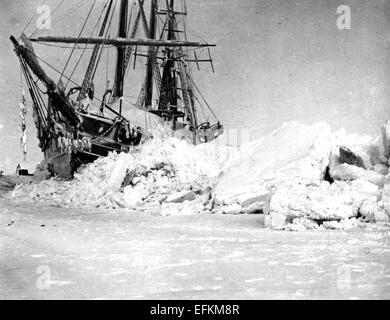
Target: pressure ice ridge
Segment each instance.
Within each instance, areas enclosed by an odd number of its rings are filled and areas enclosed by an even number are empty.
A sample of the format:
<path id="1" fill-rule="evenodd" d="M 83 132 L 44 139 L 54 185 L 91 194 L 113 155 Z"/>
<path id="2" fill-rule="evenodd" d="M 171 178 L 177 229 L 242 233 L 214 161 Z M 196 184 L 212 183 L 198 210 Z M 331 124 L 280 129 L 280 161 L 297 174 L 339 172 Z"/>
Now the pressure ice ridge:
<path id="1" fill-rule="evenodd" d="M 389 221 L 390 207 L 390 176 L 388 171 L 390 151 L 389 125 L 385 123 L 381 134 L 376 138 L 346 133 L 343 129 L 333 133 L 327 123 L 306 125 L 295 122 L 288 122 L 266 136 L 253 140 L 239 147 L 232 147 L 222 143 L 223 139 L 195 146 L 179 138 L 170 136 L 158 136 L 128 153 L 112 154 L 80 169 L 72 181 L 46 180 L 39 183 L 21 184 L 12 192 L 12 197 L 20 201 L 49 202 L 62 206 L 77 207 L 82 206 L 143 211 L 161 215 L 210 213 L 225 214 L 264 213 L 265 226 L 276 229 L 296 230 L 305 229 L 340 229 L 353 227 L 364 221 Z"/>
<path id="2" fill-rule="evenodd" d="M 270 228 L 291 230 L 308 229 L 343 229 L 356 226 L 361 221 L 389 221 L 390 208 L 389 203 L 390 178 L 388 174 L 389 160 L 388 162 L 389 140 L 387 134 L 388 123 L 384 125 L 382 135 L 375 139 L 368 136 L 361 136 L 354 134 L 347 134 L 344 129 L 332 134 L 329 126 L 325 122 L 309 126 L 291 122 L 254 143 L 250 153 L 228 168 L 215 187 L 213 200 L 215 203 L 214 210 L 224 213 L 243 213 L 256 210 L 265 214 L 265 225 Z"/>

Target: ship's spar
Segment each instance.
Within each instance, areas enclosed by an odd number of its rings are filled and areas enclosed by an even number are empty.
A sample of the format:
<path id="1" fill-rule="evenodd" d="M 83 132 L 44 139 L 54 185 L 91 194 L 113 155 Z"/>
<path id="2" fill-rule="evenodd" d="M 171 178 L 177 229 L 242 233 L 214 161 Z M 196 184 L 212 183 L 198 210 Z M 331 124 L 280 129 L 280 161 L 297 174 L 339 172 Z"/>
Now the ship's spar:
<path id="1" fill-rule="evenodd" d="M 111 151 L 122 151 L 133 145 L 139 144 L 145 134 L 145 128 L 131 126 L 132 119 L 127 119 L 122 106 L 124 91 L 125 77 L 129 70 L 130 58 L 134 56 L 134 65 L 138 56 L 147 58 L 145 78 L 135 106 L 172 123 L 172 129 L 185 129 L 192 133 L 194 143 L 211 141 L 222 132 L 223 128 L 218 122 L 214 125 L 210 125 L 208 118 L 199 125 L 198 112 L 196 103 L 201 101 L 195 95 L 197 87 L 193 81 L 188 64 L 195 61 L 198 67 L 200 62 L 212 62 L 209 49 L 209 59 L 198 59 L 194 52 L 194 59 L 190 59 L 183 47 L 196 49 L 215 46 L 204 42 L 188 41 L 185 22 L 181 31 L 176 15 L 187 16 L 186 7 L 183 13 L 175 9 L 175 0 L 165 0 L 165 8 L 161 8 L 159 1 L 151 0 L 149 22 L 144 11 L 144 0 L 137 0 L 138 9 L 132 26 L 128 0 L 119 0 L 119 23 L 117 36 L 113 38 L 108 35 L 117 1 L 108 0 L 104 6 L 105 14 L 97 36 L 80 37 L 48 37 L 41 36 L 27 38 L 24 34 L 18 40 L 11 38 L 20 61 L 33 102 L 33 109 L 42 149 L 48 162 L 52 167 L 52 172 L 61 175 L 70 175 L 79 164 L 91 161 Z M 46 73 L 40 64 L 32 46 L 32 42 L 47 43 L 69 43 L 75 45 L 94 46 L 81 86 L 71 88 L 67 94 L 63 85 L 55 83 Z M 106 88 L 102 101 L 101 114 L 96 114 L 88 111 L 94 96 L 94 80 L 103 50 L 106 46 L 115 46 L 117 51 L 114 82 L 112 88 Z M 41 89 L 37 86 L 37 79 L 45 85 L 49 99 L 47 103 L 43 102 Z M 156 36 L 158 16 L 165 16 L 160 36 Z M 140 23 L 146 36 L 142 38 L 136 37 Z M 138 47 L 148 47 L 147 54 L 138 53 Z M 105 116 L 102 112 L 103 108 L 112 112 L 114 117 Z M 79 90 L 77 101 L 72 101 L 70 96 Z M 153 104 L 153 95 L 157 95 L 157 108 Z M 64 158 L 60 162 L 70 165 L 58 165 L 58 158 Z M 184 41 L 179 38 L 180 32 L 184 34 Z M 108 103 L 106 95 L 111 95 Z M 210 114 L 215 115 L 210 108 Z"/>

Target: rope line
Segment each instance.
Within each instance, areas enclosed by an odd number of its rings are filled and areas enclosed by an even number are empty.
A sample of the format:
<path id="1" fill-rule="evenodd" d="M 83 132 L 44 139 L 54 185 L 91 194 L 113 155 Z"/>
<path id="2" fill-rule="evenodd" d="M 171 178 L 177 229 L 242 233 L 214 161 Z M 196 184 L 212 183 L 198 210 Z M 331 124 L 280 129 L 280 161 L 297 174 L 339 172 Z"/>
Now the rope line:
<path id="1" fill-rule="evenodd" d="M 83 0 L 80 0 L 79 3 L 76 4 L 65 12 L 62 16 L 51 25 L 53 26 L 57 24 L 61 21 L 67 17 L 72 13 L 80 8 L 86 4 L 87 3 Z"/>
<path id="2" fill-rule="evenodd" d="M 84 29 L 89 18 L 96 3 L 96 0 L 94 0 L 93 5 L 92 5 L 86 18 L 80 32 L 78 36 L 79 39 L 81 35 L 84 30 Z M 61 81 L 63 75 L 68 65 L 76 47 L 78 43 L 76 42 L 73 47 L 72 51 L 69 56 L 67 61 L 61 74 L 59 81 Z"/>
<path id="3" fill-rule="evenodd" d="M 35 17 L 37 13 L 35 12 L 32 16 L 31 18 L 25 26 L 22 32 L 22 35 L 25 31 L 29 26 Z"/>
<path id="4" fill-rule="evenodd" d="M 99 17 L 90 35 L 90 37 L 87 44 L 85 44 L 84 48 L 81 54 L 72 71 L 70 75 L 70 78 L 72 78 L 83 56 L 90 41 L 96 29 L 100 22 L 107 4 L 108 3 L 106 0 L 106 4 L 103 7 Z M 65 90 L 69 83 L 69 79 L 65 86 Z"/>

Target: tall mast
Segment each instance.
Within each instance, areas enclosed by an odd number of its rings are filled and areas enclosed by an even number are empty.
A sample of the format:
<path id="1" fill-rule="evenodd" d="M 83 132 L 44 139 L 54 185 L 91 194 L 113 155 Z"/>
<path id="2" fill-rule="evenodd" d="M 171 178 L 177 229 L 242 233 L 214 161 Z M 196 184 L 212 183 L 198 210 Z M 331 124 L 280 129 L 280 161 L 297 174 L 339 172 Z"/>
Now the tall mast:
<path id="1" fill-rule="evenodd" d="M 131 31 L 128 35 L 128 38 L 133 39 L 135 38 L 138 28 L 140 19 L 141 17 L 141 10 L 139 9 L 134 23 Z M 124 71 L 126 75 L 126 71 L 127 72 L 130 60 L 133 52 L 134 46 L 126 46 L 125 58 L 124 65 Z M 140 1 L 141 5 L 142 5 L 144 0 Z M 113 91 L 114 93 L 116 90 L 114 86 Z"/>
<path id="2" fill-rule="evenodd" d="M 126 48 L 118 45 L 117 50 L 117 62 L 116 67 L 115 82 L 114 87 L 115 89 L 114 96 L 119 97 L 119 98 L 123 96 L 123 91 L 125 71 L 124 67 Z M 127 29 L 128 7 L 128 0 L 121 0 L 120 5 L 119 29 L 118 36 L 119 38 L 126 39 L 127 37 Z"/>
<path id="3" fill-rule="evenodd" d="M 145 107 L 151 107 L 152 103 L 153 91 L 153 65 L 155 62 L 155 56 L 156 50 L 154 47 L 150 47 L 149 49 L 147 66 L 146 75 L 146 88 Z M 157 10 L 157 5 L 156 0 L 151 0 L 150 15 L 149 29 L 149 33 L 148 38 L 151 39 L 155 39 L 156 28 Z"/>
<path id="4" fill-rule="evenodd" d="M 171 102 L 170 100 L 171 105 L 177 108 L 177 99 L 178 101 L 177 93 L 177 89 L 176 76 L 175 72 L 174 63 L 175 59 L 173 51 L 169 50 L 169 54 L 172 59 L 173 57 L 172 64 L 173 62 L 172 68 L 173 66 L 173 75 L 169 84 L 169 86 L 168 90 L 170 89 L 171 90 L 169 95 Z M 174 0 L 170 0 L 170 6 L 168 9 L 169 20 L 168 25 L 168 40 L 176 40 L 175 34 L 176 22 L 174 10 L 175 2 Z"/>
<path id="5" fill-rule="evenodd" d="M 185 61 L 186 55 L 180 46 L 175 51 L 171 52 L 168 50 L 169 55 L 171 56 L 173 61 L 177 60 L 177 65 L 179 69 L 179 75 L 181 87 L 182 97 L 182 101 L 187 114 L 187 119 L 190 126 L 193 129 L 197 128 L 198 124 L 191 85 L 187 66 Z M 168 32 L 168 40 L 173 41 L 177 40 L 176 32 L 178 32 L 176 23 L 174 7 L 174 0 L 170 0 L 169 7 L 167 8 L 169 17 L 168 24 L 169 27 Z M 168 81 L 165 85 L 169 84 L 169 88 L 173 88 L 169 92 L 172 105 L 177 105 L 177 86 L 176 75 L 175 75 L 169 79 L 169 73 L 167 72 L 168 77 Z M 196 139 L 194 135 L 194 143 Z M 167 4 L 168 6 L 168 0 L 166 0 Z"/>
<path id="6" fill-rule="evenodd" d="M 169 8 L 167 8 L 169 17 L 168 25 L 169 23 L 168 30 L 168 40 L 175 40 L 175 36 L 174 31 L 175 25 L 174 6 L 174 0 L 170 0 Z M 168 1 L 167 2 L 168 4 Z"/>
<path id="7" fill-rule="evenodd" d="M 159 106 L 159 110 L 166 110 L 168 106 L 168 102 L 172 107 L 176 108 L 178 99 L 177 94 L 177 90 L 176 75 L 174 71 L 175 67 L 175 60 L 174 53 L 171 49 L 166 47 L 165 50 L 167 59 L 163 70 L 163 74 L 160 92 L 161 92 Z M 175 25 L 174 4 L 174 0 L 166 1 L 167 7 L 167 26 L 168 30 L 167 39 L 169 41 L 176 40 L 175 33 Z"/>
<path id="8" fill-rule="evenodd" d="M 85 98 L 86 97 L 86 93 L 88 89 L 92 84 L 93 80 L 93 72 L 97 63 L 98 55 L 100 50 L 102 46 L 101 44 L 96 44 L 93 50 L 89 64 L 84 78 L 80 92 L 78 98 L 79 101 Z M 113 0 L 110 0 L 108 8 L 103 22 L 99 33 L 99 37 L 103 37 L 104 36 L 107 24 L 111 10 L 113 2 Z"/>

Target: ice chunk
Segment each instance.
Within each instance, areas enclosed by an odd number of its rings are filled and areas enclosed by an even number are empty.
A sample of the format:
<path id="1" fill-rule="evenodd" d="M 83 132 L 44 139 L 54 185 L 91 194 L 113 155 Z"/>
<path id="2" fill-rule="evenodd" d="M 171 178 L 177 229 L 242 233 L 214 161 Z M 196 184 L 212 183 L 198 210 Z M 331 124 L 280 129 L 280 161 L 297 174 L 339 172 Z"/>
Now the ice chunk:
<path id="1" fill-rule="evenodd" d="M 231 214 L 231 215 L 243 213 L 243 209 L 242 208 L 238 203 L 235 203 L 230 205 L 222 207 L 222 213 L 227 214 Z"/>
<path id="2" fill-rule="evenodd" d="M 329 162 L 329 156 L 331 148 L 331 138 L 330 127 L 325 123 L 316 124 L 311 126 L 302 125 L 296 122 L 285 123 L 280 129 L 279 129 L 253 143 L 251 149 L 248 154 L 239 159 L 226 170 L 218 182 L 214 192 L 217 202 L 229 204 L 238 201 L 243 194 L 253 194 L 256 196 L 262 196 L 266 194 L 272 186 L 277 185 L 284 181 L 293 180 L 306 185 L 317 184 L 321 182 L 323 174 Z"/>
<path id="3" fill-rule="evenodd" d="M 365 180 L 377 185 L 381 185 L 383 182 L 384 176 L 380 174 L 375 171 L 370 170 L 366 170 L 356 166 L 344 163 L 337 166 L 330 170 L 330 174 L 333 179 L 337 180 L 341 180 L 348 181 L 360 179 Z"/>
<path id="4" fill-rule="evenodd" d="M 167 197 L 166 202 L 181 203 L 185 201 L 191 201 L 195 199 L 195 193 L 191 190 L 187 190 L 189 191 L 186 191 L 175 193 Z"/>
<path id="5" fill-rule="evenodd" d="M 124 203 L 126 204 L 126 207 L 131 208 L 135 208 L 138 204 L 142 202 L 143 199 L 142 194 L 140 191 L 129 186 L 124 189 L 123 196 Z"/>

